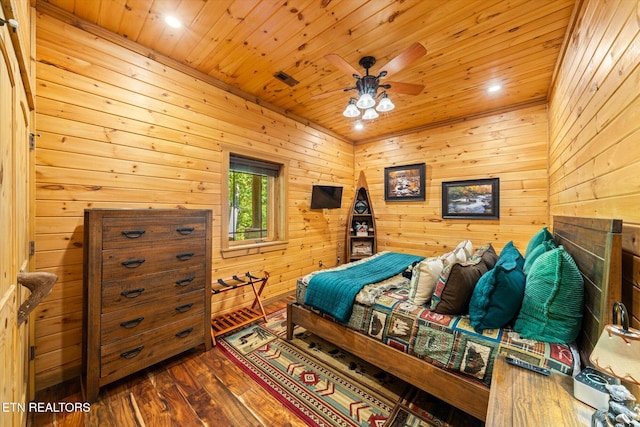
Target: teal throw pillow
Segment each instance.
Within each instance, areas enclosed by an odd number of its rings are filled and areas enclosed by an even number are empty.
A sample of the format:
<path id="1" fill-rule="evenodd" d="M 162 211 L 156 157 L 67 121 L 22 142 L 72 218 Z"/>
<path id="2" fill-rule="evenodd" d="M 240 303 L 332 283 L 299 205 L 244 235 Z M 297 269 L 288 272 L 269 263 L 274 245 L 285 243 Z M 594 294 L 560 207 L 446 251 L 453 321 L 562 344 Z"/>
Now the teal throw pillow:
<path id="1" fill-rule="evenodd" d="M 500 258 L 510 259 L 513 257 L 521 270 L 524 266 L 525 258 L 521 254 L 519 250 L 514 246 L 513 241 L 509 241 L 503 248 L 500 254 Z"/>
<path id="2" fill-rule="evenodd" d="M 549 231 L 547 227 L 543 227 L 543 228 L 533 235 L 529 241 L 525 253 L 525 258 L 529 256 L 530 252 L 536 247 L 544 241 L 553 240 L 553 236 Z"/>
<path id="3" fill-rule="evenodd" d="M 556 343 L 568 343 L 576 339 L 580 331 L 583 314 L 584 286 L 581 274 L 572 257 L 565 251 L 563 247 L 559 247 L 541 254 L 534 262 L 526 279 L 525 292 L 521 309 L 518 315 L 514 328 L 523 338 Z"/>
<path id="4" fill-rule="evenodd" d="M 482 333 L 485 329 L 496 329 L 508 325 L 517 315 L 520 309 L 524 295 L 526 277 L 518 263 L 519 253 L 512 251 L 501 256 L 494 268 L 483 275 L 478 282 L 474 290 L 469 307 L 470 324 L 478 333 Z"/>
<path id="5" fill-rule="evenodd" d="M 528 275 L 535 260 L 542 254 L 548 251 L 556 248 L 555 240 L 547 240 L 542 242 L 530 251 L 527 255 L 525 259 L 523 268 L 525 275 Z"/>

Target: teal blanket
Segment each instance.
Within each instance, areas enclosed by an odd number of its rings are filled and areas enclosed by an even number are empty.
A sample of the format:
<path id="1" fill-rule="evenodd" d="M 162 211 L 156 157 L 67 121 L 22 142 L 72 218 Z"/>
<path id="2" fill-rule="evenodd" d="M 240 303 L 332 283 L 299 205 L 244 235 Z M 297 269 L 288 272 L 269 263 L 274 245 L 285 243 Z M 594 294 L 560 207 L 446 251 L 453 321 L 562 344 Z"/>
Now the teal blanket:
<path id="1" fill-rule="evenodd" d="M 347 323 L 351 314 L 356 295 L 366 285 L 382 281 L 405 271 L 411 264 L 425 258 L 420 256 L 391 252 L 386 252 L 368 259 L 364 262 L 359 262 L 340 270 L 321 272 L 312 277 L 308 284 L 304 303 L 330 315 L 342 323 Z"/>

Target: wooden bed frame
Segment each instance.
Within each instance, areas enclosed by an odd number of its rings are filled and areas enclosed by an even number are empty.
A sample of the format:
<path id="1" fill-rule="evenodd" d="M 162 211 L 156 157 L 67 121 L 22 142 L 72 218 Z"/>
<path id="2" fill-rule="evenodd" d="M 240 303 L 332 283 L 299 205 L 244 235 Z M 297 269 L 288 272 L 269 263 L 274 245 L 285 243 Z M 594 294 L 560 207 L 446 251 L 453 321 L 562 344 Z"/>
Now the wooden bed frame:
<path id="1" fill-rule="evenodd" d="M 292 339 L 294 327 L 298 325 L 378 367 L 483 421 L 486 419 L 489 389 L 483 385 L 467 380 L 463 376 L 437 367 L 333 321 L 325 318 L 292 301 L 287 307 L 287 339 Z M 583 365 L 588 361 L 588 356 L 606 323 L 611 323 L 611 309 L 613 301 L 621 301 L 621 242 L 622 220 L 617 220 L 554 216 L 553 221 L 554 237 L 557 243 L 563 245 L 566 251 L 571 254 L 583 275 L 585 284 L 585 307 L 583 325 L 578 344 Z"/>

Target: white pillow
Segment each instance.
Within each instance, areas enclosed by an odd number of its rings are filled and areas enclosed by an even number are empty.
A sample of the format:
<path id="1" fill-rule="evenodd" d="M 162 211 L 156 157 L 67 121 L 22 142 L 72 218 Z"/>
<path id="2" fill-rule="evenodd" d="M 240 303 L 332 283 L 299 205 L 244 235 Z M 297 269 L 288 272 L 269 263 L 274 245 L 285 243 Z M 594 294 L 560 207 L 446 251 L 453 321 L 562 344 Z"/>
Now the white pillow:
<path id="1" fill-rule="evenodd" d="M 457 264 L 458 263 L 463 263 L 467 261 L 468 257 L 468 256 L 464 248 L 460 247 L 461 248 L 455 248 L 453 252 L 455 256 Z"/>
<path id="2" fill-rule="evenodd" d="M 465 260 L 469 258 L 474 254 L 472 241 L 468 240 L 464 240 L 459 243 L 454 250 L 454 252 L 459 249 L 463 249 L 466 255 L 466 259 Z"/>
<path id="3" fill-rule="evenodd" d="M 433 293 L 440 274 L 444 266 L 443 260 L 438 257 L 432 257 L 422 261 L 413 268 L 409 297 L 409 301 L 415 305 L 424 305 L 430 300 Z"/>
<path id="4" fill-rule="evenodd" d="M 457 258 L 455 254 L 453 252 L 449 252 L 444 254 L 440 257 L 440 258 L 443 262 L 445 266 L 451 264 L 453 264 L 457 262 Z"/>

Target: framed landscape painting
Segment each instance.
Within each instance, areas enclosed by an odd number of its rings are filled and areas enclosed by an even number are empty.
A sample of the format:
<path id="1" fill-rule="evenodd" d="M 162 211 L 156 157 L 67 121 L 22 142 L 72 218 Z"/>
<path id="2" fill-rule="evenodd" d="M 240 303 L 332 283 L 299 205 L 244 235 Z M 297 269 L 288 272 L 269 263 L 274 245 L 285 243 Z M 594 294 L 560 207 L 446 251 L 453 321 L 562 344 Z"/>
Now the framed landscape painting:
<path id="1" fill-rule="evenodd" d="M 384 179 L 385 201 L 394 201 L 425 200 L 425 175 L 426 165 L 423 163 L 413 165 L 390 167 L 384 168 Z"/>
<path id="2" fill-rule="evenodd" d="M 499 178 L 444 182 L 442 184 L 442 214 L 443 218 L 493 219 L 499 219 Z"/>

